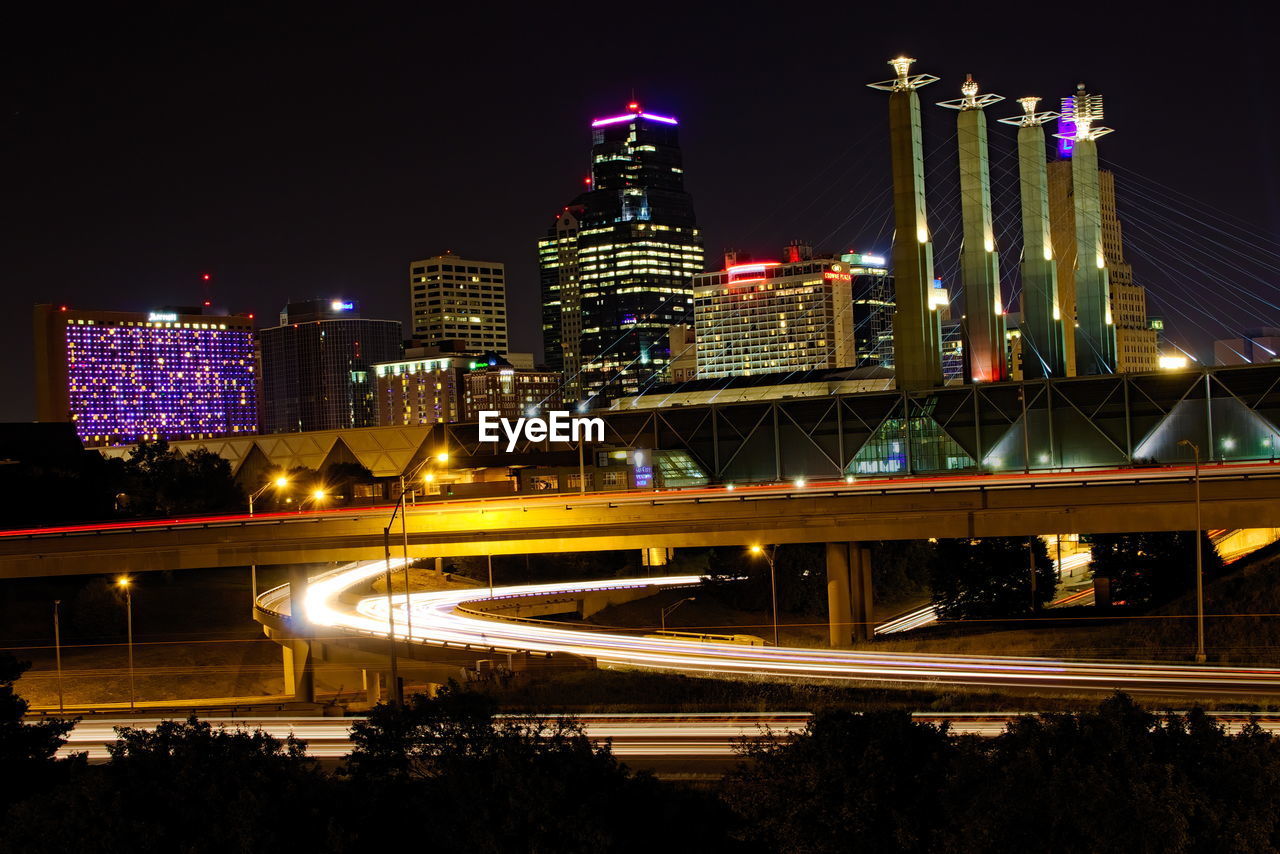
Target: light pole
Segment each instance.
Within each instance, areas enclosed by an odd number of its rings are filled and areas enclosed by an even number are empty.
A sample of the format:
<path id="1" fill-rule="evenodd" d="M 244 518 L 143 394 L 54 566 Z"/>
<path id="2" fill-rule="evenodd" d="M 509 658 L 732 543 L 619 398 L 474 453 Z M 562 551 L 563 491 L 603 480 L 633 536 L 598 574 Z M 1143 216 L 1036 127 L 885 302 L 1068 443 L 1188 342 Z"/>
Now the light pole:
<path id="1" fill-rule="evenodd" d="M 680 606 L 686 602 L 692 601 L 696 601 L 696 597 L 688 597 L 681 599 L 669 606 L 662 608 L 660 611 L 661 631 L 665 633 L 665 619 Z"/>
<path id="2" fill-rule="evenodd" d="M 385 581 L 387 588 L 389 654 L 392 684 L 390 688 L 391 702 L 398 706 L 403 700 L 398 673 L 398 661 L 395 646 L 394 606 L 392 576 L 390 536 L 397 514 L 401 515 L 402 520 L 407 492 L 402 490 L 398 498 L 384 531 Z M 406 568 L 405 573 L 407 614 L 411 609 L 408 586 L 407 555 L 407 533 L 406 535 Z"/>
<path id="3" fill-rule="evenodd" d="M 1202 663 L 1207 659 L 1205 648 L 1204 631 L 1203 573 L 1202 527 L 1200 483 L 1200 452 L 1198 446 L 1186 438 L 1177 442 L 1181 446 L 1187 446 L 1193 451 L 1194 457 L 1195 530 L 1193 537 L 1196 559 L 1196 609 L 1197 647 L 1195 657 L 1196 661 Z"/>
<path id="4" fill-rule="evenodd" d="M 278 489 L 282 489 L 290 483 L 286 477 L 281 476 L 265 484 L 259 489 L 248 495 L 248 514 L 251 518 L 254 514 L 254 504 L 255 500 L 263 495 L 269 488 L 274 487 Z"/>
<path id="5" fill-rule="evenodd" d="M 135 678 L 132 621 L 131 586 L 131 579 L 126 576 L 121 576 L 117 581 L 117 585 L 124 590 L 126 598 L 127 632 L 130 708 L 132 712 L 136 710 L 135 689 Z"/>
<path id="6" fill-rule="evenodd" d="M 751 550 L 752 554 L 763 555 L 768 562 L 770 573 L 773 628 L 773 640 L 775 647 L 780 646 L 779 635 L 778 610 L 776 586 L 775 556 L 776 546 L 766 549 L 759 545 L 752 545 Z"/>
<path id="7" fill-rule="evenodd" d="M 53 617 L 55 640 L 55 650 L 58 692 L 58 704 L 60 713 L 64 712 L 64 699 L 60 642 L 60 608 L 61 600 L 54 600 Z"/>
<path id="8" fill-rule="evenodd" d="M 1037 572 L 1034 548 L 1034 537 L 1030 537 L 1027 542 L 1029 554 L 1030 588 L 1031 596 L 1031 609 L 1033 614 L 1038 613 L 1037 590 Z"/>
<path id="9" fill-rule="evenodd" d="M 303 513 L 307 501 L 311 501 L 314 507 L 318 507 L 321 502 L 328 498 L 327 491 L 323 488 L 316 488 L 311 492 L 309 496 L 299 503 L 299 513 Z"/>

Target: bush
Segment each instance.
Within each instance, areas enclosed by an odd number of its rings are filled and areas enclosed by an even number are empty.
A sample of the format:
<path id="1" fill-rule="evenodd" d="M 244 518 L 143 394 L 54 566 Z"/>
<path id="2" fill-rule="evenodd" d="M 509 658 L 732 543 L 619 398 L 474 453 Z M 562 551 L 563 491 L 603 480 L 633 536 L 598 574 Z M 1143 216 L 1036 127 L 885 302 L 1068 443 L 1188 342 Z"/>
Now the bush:
<path id="1" fill-rule="evenodd" d="M 1092 555 L 1091 568 L 1096 576 L 1110 578 L 1112 601 L 1135 605 L 1145 605 L 1165 602 L 1192 588 L 1195 581 L 1195 552 L 1192 532 L 1176 531 L 1091 535 Z M 1201 533 L 1200 537 L 1206 581 L 1221 574 L 1223 563 L 1215 547 L 1206 534 Z"/>
<path id="2" fill-rule="evenodd" d="M 941 618 L 946 620 L 999 618 L 1025 615 L 1033 612 L 1029 545 L 1034 552 L 1036 571 L 1035 604 L 1039 607 L 1052 600 L 1057 582 L 1053 564 L 1041 538 L 1011 538 L 951 539 L 939 541 L 932 576 L 933 602 Z"/>

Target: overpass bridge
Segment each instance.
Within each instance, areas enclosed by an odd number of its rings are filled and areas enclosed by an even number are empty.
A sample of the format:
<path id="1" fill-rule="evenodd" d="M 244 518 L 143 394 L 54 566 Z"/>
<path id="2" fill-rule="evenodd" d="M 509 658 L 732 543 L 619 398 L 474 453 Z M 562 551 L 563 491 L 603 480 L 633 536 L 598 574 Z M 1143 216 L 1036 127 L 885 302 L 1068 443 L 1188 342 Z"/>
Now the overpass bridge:
<path id="1" fill-rule="evenodd" d="M 416 558 L 633 549 L 876 540 L 1117 532 L 1141 530 L 1189 530 L 1195 527 L 1193 468 L 1182 466 L 1092 471 L 783 483 L 753 486 L 594 493 L 419 503 L 405 512 L 409 552 Z M 314 512 L 226 516 L 0 531 L 0 578 L 366 560 L 384 556 L 384 532 L 391 506 Z M 1280 463 L 1212 464 L 1201 468 L 1203 523 L 1205 530 L 1280 526 Z M 398 523 L 391 542 L 398 548 L 402 541 Z"/>
<path id="2" fill-rule="evenodd" d="M 412 558 L 761 544 L 826 543 L 832 643 L 843 646 L 870 625 L 870 557 L 858 543 L 873 540 L 1117 532 L 1140 530 L 1189 530 L 1195 528 L 1195 471 L 1189 467 L 1158 467 L 1079 472 L 1021 473 L 794 483 L 753 486 L 535 496 L 419 504 L 407 511 L 403 536 Z M 255 565 L 298 565 L 383 558 L 389 543 L 385 533 L 390 507 L 308 513 L 218 517 L 10 531 L 0 534 L 0 578 L 168 570 Z M 1213 464 L 1200 470 L 1203 528 L 1280 527 L 1280 463 Z M 389 542 L 398 553 L 404 541 L 396 529 Z"/>

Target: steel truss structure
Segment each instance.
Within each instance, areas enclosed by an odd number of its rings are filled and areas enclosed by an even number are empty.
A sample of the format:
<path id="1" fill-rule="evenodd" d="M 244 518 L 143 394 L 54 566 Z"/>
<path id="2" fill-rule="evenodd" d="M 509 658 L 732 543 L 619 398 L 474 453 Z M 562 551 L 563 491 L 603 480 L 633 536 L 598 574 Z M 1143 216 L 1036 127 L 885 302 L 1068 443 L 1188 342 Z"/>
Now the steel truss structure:
<path id="1" fill-rule="evenodd" d="M 1280 363 L 1181 372 L 1078 377 L 944 387 L 925 391 L 888 391 L 809 398 L 593 413 L 605 420 L 605 446 L 687 451 L 714 482 L 729 483 L 976 471 L 1074 469 L 1191 462 L 1190 450 L 1177 444 L 1186 438 L 1199 446 L 1204 461 L 1272 460 L 1280 443 Z M 494 444 L 479 442 L 475 425 L 453 424 L 435 428 L 446 435 L 432 436 L 479 465 L 485 456 L 501 456 Z M 514 450 L 518 454 L 573 450 L 576 446 L 525 442 Z"/>

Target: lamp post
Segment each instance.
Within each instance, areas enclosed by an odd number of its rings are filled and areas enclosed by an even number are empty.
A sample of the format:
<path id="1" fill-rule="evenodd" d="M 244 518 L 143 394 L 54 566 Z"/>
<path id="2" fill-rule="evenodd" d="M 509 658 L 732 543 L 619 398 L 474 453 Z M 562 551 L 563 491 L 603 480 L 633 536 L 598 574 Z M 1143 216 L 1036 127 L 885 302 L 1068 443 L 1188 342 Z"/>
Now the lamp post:
<path id="1" fill-rule="evenodd" d="M 1193 537 L 1196 559 L 1196 612 L 1197 644 L 1195 660 L 1200 663 L 1205 662 L 1207 658 L 1205 649 L 1204 630 L 1202 523 L 1200 481 L 1200 455 L 1199 446 L 1186 439 L 1178 441 L 1179 445 L 1191 448 L 1194 458 L 1195 529 Z"/>
<path id="2" fill-rule="evenodd" d="M 248 495 L 248 514 L 251 518 L 254 514 L 254 504 L 255 500 L 263 495 L 267 490 L 273 486 L 278 489 L 282 489 L 290 483 L 286 477 L 281 476 L 265 484 L 259 489 Z"/>
<path id="3" fill-rule="evenodd" d="M 777 600 L 775 560 L 776 546 L 766 549 L 759 545 L 755 545 L 750 548 L 753 554 L 762 555 L 766 558 L 770 571 L 773 628 L 773 640 L 775 647 L 780 646 L 779 635 L 778 608 Z"/>
<path id="4" fill-rule="evenodd" d="M 316 488 L 304 499 L 299 504 L 299 513 L 303 512 L 308 501 L 312 502 L 313 506 L 317 507 L 320 503 L 328 498 L 327 491 L 323 488 Z"/>
<path id="5" fill-rule="evenodd" d="M 686 602 L 692 601 L 696 601 L 696 597 L 687 597 L 681 599 L 669 606 L 665 607 L 660 610 L 660 615 L 661 631 L 665 633 L 665 619 L 680 606 Z"/>
<path id="6" fill-rule="evenodd" d="M 53 620 L 55 640 L 55 648 L 58 694 L 58 705 L 60 714 L 64 711 L 64 697 L 62 671 L 60 643 L 60 608 L 61 600 L 54 600 L 53 607 Z"/>
<path id="7" fill-rule="evenodd" d="M 133 643 L 132 618 L 131 589 L 131 579 L 126 576 L 121 576 L 117 581 L 117 585 L 124 590 L 126 598 L 127 632 L 130 707 L 131 711 L 136 711 L 134 658 Z"/>
<path id="8" fill-rule="evenodd" d="M 395 646 L 394 606 L 392 580 L 390 536 L 397 514 L 401 516 L 403 526 L 406 492 L 402 490 L 384 529 L 385 582 L 387 587 L 389 653 L 392 685 L 390 691 L 393 704 L 399 705 L 403 700 L 398 673 L 398 661 Z M 409 579 L 407 565 L 407 532 L 405 538 L 405 555 L 406 613 L 411 613 L 408 583 Z"/>

